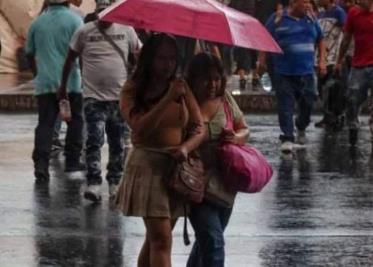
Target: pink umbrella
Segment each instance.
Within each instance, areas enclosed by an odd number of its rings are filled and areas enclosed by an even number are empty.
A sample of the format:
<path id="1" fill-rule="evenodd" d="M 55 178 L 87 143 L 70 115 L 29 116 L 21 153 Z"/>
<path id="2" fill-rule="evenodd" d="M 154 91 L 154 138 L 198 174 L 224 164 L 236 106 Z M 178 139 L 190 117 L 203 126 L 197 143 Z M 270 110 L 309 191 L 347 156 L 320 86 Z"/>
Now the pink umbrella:
<path id="1" fill-rule="evenodd" d="M 143 29 L 173 34 L 227 44 L 264 51 L 282 53 L 281 49 L 265 28 L 259 21 L 252 17 L 228 7 L 214 0 L 121 0 L 100 14 L 100 19 L 107 21 L 124 24 Z"/>

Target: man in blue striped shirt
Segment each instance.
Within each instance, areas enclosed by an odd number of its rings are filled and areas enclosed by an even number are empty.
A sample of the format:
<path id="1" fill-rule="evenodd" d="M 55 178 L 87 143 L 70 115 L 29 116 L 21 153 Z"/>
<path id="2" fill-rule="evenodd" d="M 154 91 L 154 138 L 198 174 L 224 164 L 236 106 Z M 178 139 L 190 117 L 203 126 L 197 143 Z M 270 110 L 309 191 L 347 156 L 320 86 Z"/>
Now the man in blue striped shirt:
<path id="1" fill-rule="evenodd" d="M 281 151 L 285 153 L 291 153 L 293 149 L 293 143 L 296 141 L 300 144 L 305 144 L 306 140 L 305 131 L 310 122 L 311 113 L 316 96 L 316 88 L 314 63 L 316 47 L 318 47 L 320 54 L 317 65 L 321 75 L 325 75 L 326 71 L 325 56 L 325 46 L 322 31 L 319 24 L 312 14 L 312 8 L 309 0 L 290 0 L 288 9 L 279 11 L 272 15 L 267 22 L 266 27 L 281 47 L 284 53 L 271 55 L 273 64 L 274 78 L 274 84 L 278 102 L 279 122 L 282 133 L 280 139 L 282 143 L 281 147 Z M 297 131 L 297 140 L 295 141 L 293 116 L 295 107 L 294 107 L 297 102 L 299 114 L 296 119 L 295 124 Z M 258 70 L 260 74 L 265 66 L 265 54 L 261 53 L 258 64 Z"/>

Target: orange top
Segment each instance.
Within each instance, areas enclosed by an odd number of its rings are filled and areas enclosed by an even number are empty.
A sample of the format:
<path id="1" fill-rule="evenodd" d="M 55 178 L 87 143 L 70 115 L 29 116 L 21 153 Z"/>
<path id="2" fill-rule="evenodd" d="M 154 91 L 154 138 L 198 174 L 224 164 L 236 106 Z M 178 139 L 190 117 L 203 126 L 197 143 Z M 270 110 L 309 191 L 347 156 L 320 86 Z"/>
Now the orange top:
<path id="1" fill-rule="evenodd" d="M 184 135 L 189 125 L 196 125 L 202 127 L 202 123 L 197 115 L 195 114 L 199 107 L 191 91 L 187 89 L 184 101 L 179 102 L 172 102 L 165 107 L 167 110 L 163 114 L 157 127 L 148 134 L 140 136 L 136 131 L 133 126 L 142 116 L 146 115 L 146 112 L 142 112 L 134 114 L 131 112 L 135 106 L 135 91 L 136 89 L 132 81 L 127 81 L 123 89 L 121 96 L 121 107 L 123 116 L 133 130 L 131 134 L 132 143 L 137 147 L 166 148 L 178 146 L 182 143 Z"/>

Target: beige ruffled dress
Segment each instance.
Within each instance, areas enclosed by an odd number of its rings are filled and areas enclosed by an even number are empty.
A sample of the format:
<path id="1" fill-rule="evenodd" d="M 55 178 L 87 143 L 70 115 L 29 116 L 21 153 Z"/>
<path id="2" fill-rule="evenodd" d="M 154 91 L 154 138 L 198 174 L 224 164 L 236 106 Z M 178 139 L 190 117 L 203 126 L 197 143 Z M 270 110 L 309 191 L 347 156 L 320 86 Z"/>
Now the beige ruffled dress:
<path id="1" fill-rule="evenodd" d="M 176 218 L 185 215 L 185 203 L 176 195 L 167 188 L 165 181 L 169 178 L 175 163 L 169 153 L 170 147 L 164 147 L 162 144 L 170 131 L 161 131 L 155 132 L 150 136 L 145 139 L 138 136 L 132 132 L 132 142 L 134 147 L 127 157 L 124 169 L 124 173 L 120 183 L 118 192 L 116 198 L 116 205 L 126 216 L 147 217 L 157 217 Z M 179 103 L 175 103 L 170 104 L 163 122 L 161 124 L 164 129 L 173 129 L 172 135 L 178 134 L 182 135 L 191 117 L 185 102 Z M 121 100 L 125 107 L 125 116 L 127 121 L 131 119 L 130 112 L 134 105 L 134 89 L 131 83 L 126 83 Z"/>

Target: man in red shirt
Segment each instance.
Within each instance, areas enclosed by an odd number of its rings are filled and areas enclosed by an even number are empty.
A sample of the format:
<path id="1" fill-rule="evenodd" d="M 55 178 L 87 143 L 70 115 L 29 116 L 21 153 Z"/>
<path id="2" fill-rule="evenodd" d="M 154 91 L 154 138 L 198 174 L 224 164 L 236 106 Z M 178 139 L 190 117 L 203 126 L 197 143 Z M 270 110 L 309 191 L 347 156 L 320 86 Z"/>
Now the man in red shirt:
<path id="1" fill-rule="evenodd" d="M 369 88 L 373 90 L 373 0 L 359 0 L 357 2 L 358 6 L 352 7 L 349 11 L 344 30 L 345 30 L 344 37 L 340 48 L 340 52 L 335 70 L 339 72 L 352 39 L 355 41 L 355 49 L 352 61 L 352 67 L 349 80 L 347 98 L 347 107 L 346 116 L 349 129 L 349 141 L 351 146 L 355 146 L 357 141 L 359 123 L 358 116 L 361 104 L 367 99 Z M 371 114 L 369 122 L 372 135 L 372 145 L 373 143 L 373 111 Z"/>

